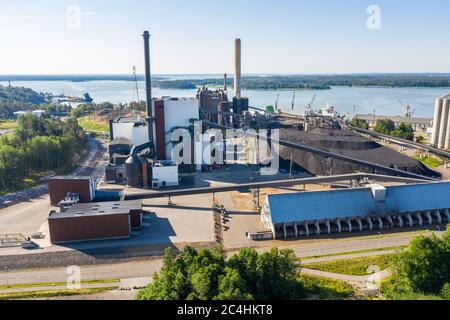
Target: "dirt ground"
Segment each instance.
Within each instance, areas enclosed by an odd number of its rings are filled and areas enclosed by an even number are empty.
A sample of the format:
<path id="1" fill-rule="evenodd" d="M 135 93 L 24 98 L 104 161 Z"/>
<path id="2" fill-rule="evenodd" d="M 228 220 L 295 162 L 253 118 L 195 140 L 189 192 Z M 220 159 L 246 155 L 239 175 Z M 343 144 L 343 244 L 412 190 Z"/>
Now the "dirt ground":
<path id="1" fill-rule="evenodd" d="M 239 192 L 237 191 L 218 195 L 219 202 L 224 205 L 229 215 L 225 225 L 228 229 L 223 233 L 224 245 L 226 249 L 231 250 L 243 247 L 266 247 L 277 246 L 274 241 L 250 241 L 245 233 L 253 233 L 267 231 L 261 223 L 260 214 L 255 208 L 254 199 L 252 192 Z M 260 205 L 263 205 L 268 194 L 280 194 L 297 192 L 305 190 L 303 185 L 286 188 L 269 188 L 260 190 Z M 306 191 L 317 191 L 330 189 L 328 186 L 312 185 L 306 185 Z"/>

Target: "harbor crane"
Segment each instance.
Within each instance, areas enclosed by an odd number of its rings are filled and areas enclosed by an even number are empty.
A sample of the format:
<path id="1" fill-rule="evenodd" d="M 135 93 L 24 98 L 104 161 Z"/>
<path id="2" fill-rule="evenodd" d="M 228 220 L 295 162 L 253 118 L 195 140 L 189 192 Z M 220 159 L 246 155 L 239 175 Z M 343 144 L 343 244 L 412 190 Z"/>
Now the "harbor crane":
<path id="1" fill-rule="evenodd" d="M 407 118 L 412 118 L 415 113 L 417 109 L 412 110 L 411 106 L 410 105 L 405 103 L 401 100 L 399 100 L 400 104 L 402 104 L 402 105 L 404 109 L 404 116 Z"/>
<path id="2" fill-rule="evenodd" d="M 295 106 L 296 94 L 295 90 L 293 93 L 292 106 L 292 110 L 294 110 Z"/>
<path id="3" fill-rule="evenodd" d="M 279 102 L 280 94 L 278 94 L 277 97 L 275 104 L 275 110 L 277 110 L 278 112 L 279 108 L 278 105 L 279 107 Z"/>
<path id="4" fill-rule="evenodd" d="M 309 116 L 311 111 L 312 111 L 312 108 L 316 99 L 317 95 L 315 94 L 312 99 L 311 101 L 306 108 L 306 116 Z"/>
<path id="5" fill-rule="evenodd" d="M 133 66 L 133 73 L 135 81 L 135 84 L 136 88 L 135 86 L 137 97 L 137 103 L 140 104 L 139 89 L 138 85 L 137 74 L 136 75 L 137 70 L 136 66 Z"/>

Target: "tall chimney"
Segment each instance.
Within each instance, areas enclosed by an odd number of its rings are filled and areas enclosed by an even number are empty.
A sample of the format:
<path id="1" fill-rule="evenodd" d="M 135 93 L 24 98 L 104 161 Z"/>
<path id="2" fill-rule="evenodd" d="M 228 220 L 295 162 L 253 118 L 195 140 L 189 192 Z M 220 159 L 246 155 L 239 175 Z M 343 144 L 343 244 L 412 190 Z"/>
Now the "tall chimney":
<path id="1" fill-rule="evenodd" d="M 241 39 L 235 39 L 235 64 L 234 85 L 234 96 L 240 98 L 241 96 Z"/>
<path id="2" fill-rule="evenodd" d="M 224 73 L 224 90 L 226 93 L 227 89 L 227 73 Z"/>
<path id="3" fill-rule="evenodd" d="M 145 60 L 145 71 L 146 93 L 146 111 L 147 115 L 146 119 L 148 127 L 148 136 L 149 142 L 153 142 L 153 131 L 152 108 L 152 86 L 151 79 L 150 56 L 150 35 L 148 31 L 144 31 L 143 36 L 144 40 Z"/>

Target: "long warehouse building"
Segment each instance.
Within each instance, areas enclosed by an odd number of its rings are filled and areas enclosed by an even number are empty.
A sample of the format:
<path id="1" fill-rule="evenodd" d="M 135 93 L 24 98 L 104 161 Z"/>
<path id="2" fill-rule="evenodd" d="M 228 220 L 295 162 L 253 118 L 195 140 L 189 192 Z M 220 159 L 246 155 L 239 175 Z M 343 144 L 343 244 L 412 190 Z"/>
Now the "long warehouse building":
<path id="1" fill-rule="evenodd" d="M 142 201 L 119 201 L 117 202 L 108 202 L 96 203 L 76 204 L 71 208 L 65 212 L 58 213 L 55 211 L 50 212 L 48 220 L 50 235 L 50 240 L 52 244 L 59 244 L 90 241 L 131 238 L 133 230 L 142 228 L 142 222 L 143 208 Z"/>
<path id="2" fill-rule="evenodd" d="M 450 182 L 438 183 L 418 184 L 384 187 L 380 185 L 374 185 L 363 188 L 315 192 L 268 195 L 261 216 L 263 225 L 272 232 L 275 239 L 280 238 L 286 239 L 295 237 L 369 230 L 411 227 L 416 225 L 450 223 Z"/>

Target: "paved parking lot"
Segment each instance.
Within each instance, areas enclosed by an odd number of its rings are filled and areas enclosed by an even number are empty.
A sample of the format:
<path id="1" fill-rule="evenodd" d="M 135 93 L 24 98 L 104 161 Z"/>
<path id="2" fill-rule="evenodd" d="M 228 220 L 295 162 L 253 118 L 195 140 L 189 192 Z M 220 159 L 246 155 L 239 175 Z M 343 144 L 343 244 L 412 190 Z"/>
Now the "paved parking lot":
<path id="1" fill-rule="evenodd" d="M 176 244 L 191 243 L 203 243 L 212 242 L 214 238 L 213 232 L 214 220 L 212 209 L 212 195 L 193 195 L 195 196 L 178 197 L 172 200 L 175 206 L 168 206 L 168 199 L 156 199 L 144 201 L 145 211 L 150 212 L 144 219 L 146 226 L 139 236 L 149 243 L 172 243 Z"/>
<path id="2" fill-rule="evenodd" d="M 22 233 L 25 236 L 29 236 L 29 234 L 36 232 L 46 223 L 49 213 L 52 209 L 48 196 L 47 195 L 39 198 L 20 203 L 0 210 L 0 234 Z"/>

